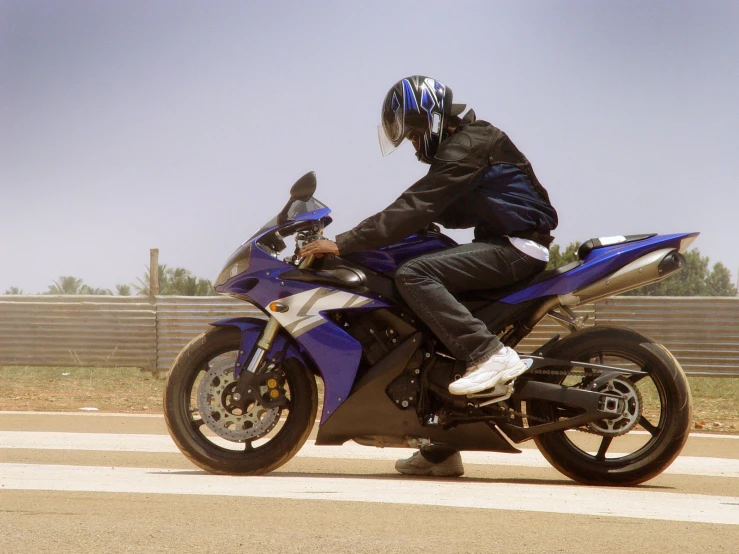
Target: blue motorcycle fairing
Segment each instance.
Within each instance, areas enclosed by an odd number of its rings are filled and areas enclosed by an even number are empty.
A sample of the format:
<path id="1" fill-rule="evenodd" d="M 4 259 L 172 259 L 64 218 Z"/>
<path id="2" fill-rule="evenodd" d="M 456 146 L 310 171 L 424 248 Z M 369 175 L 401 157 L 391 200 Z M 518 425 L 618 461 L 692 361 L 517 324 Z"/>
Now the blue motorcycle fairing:
<path id="1" fill-rule="evenodd" d="M 253 317 L 239 317 L 235 318 L 218 320 L 209 324 L 215 327 L 225 327 L 230 326 L 238 328 L 242 335 L 240 347 L 240 352 L 237 357 L 234 373 L 234 377 L 238 377 L 242 369 L 248 365 L 248 361 L 259 338 L 266 324 L 266 320 Z M 286 338 L 282 333 L 278 333 L 269 351 L 265 356 L 268 359 L 272 359 L 284 350 L 285 358 L 296 358 L 302 362 L 305 366 L 310 368 L 301 350 L 295 347 L 292 343 L 288 342 Z"/>
<path id="2" fill-rule="evenodd" d="M 348 396 L 355 378 L 361 355 L 361 346 L 351 337 L 335 326 L 328 324 L 303 334 L 297 339 L 298 347 L 285 336 L 285 330 L 281 329 L 265 357 L 272 359 L 284 350 L 286 358 L 296 358 L 310 370 L 314 368 L 324 382 L 324 403 L 320 425 L 323 425 L 329 417 Z M 241 369 L 247 365 L 257 342 L 266 324 L 266 320 L 252 317 L 241 317 L 215 321 L 210 324 L 219 327 L 232 326 L 238 328 L 242 336 L 240 350 L 243 354 L 239 354 L 236 361 L 242 365 L 236 367 L 234 375 L 237 376 Z"/>
<path id="3" fill-rule="evenodd" d="M 311 361 L 311 365 L 324 381 L 324 401 L 321 424 L 325 421 L 348 396 L 357 374 L 362 353 L 361 344 L 327 318 L 320 312 L 325 322 L 305 332 L 291 334 Z M 271 315 L 266 308 L 271 302 L 280 300 L 313 290 L 324 289 L 331 291 L 340 290 L 329 287 L 318 287 L 314 284 L 296 281 L 282 280 L 279 276 L 286 271 L 296 269 L 291 265 L 281 261 L 263 251 L 257 243 L 257 239 L 253 239 L 248 268 L 243 273 L 232 278 L 217 288 L 218 292 L 230 294 L 250 301 L 267 314 Z M 374 309 L 388 307 L 387 303 L 375 296 L 365 295 L 355 295 L 370 300 L 361 307 L 345 309 Z M 251 354 L 252 350 L 243 349 L 247 354 Z M 262 320 L 255 321 L 262 321 L 262 329 L 266 323 Z M 291 332 L 283 326 L 284 332 Z"/>
<path id="4" fill-rule="evenodd" d="M 295 270 L 295 266 L 277 259 L 262 250 L 255 239 L 249 242 L 252 245 L 248 267 L 244 272 L 229 279 L 224 283 L 216 287 L 217 293 L 226 294 L 248 300 L 267 313 L 266 308 L 270 303 L 299 293 L 319 288 L 316 284 L 280 278 L 284 272 Z M 374 309 L 389 306 L 377 295 L 367 292 L 357 296 L 370 299 L 370 303 L 364 307 Z"/>
<path id="5" fill-rule="evenodd" d="M 361 344 L 333 323 L 329 322 L 300 335 L 295 339 L 306 351 L 312 359 L 324 383 L 324 400 L 320 424 L 323 425 L 349 395 L 357 374 L 362 353 Z"/>
<path id="6" fill-rule="evenodd" d="M 667 235 L 657 235 L 643 240 L 602 247 L 592 250 L 585 259 L 583 264 L 551 279 L 537 283 L 503 298 L 499 301 L 508 304 L 516 304 L 540 297 L 568 294 L 606 277 L 648 253 L 661 249 L 672 248 L 679 250 L 684 239 L 697 236 L 699 233 L 680 233 Z"/>

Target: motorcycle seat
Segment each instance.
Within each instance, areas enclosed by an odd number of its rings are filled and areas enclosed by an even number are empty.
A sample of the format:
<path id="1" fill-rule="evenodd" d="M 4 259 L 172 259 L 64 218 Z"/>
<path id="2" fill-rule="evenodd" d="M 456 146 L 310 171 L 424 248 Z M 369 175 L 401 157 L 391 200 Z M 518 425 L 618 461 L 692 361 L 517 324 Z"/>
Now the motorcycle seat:
<path id="1" fill-rule="evenodd" d="M 649 234 L 644 234 L 624 236 L 604 237 L 590 239 L 582 243 L 578 250 L 578 259 L 583 260 L 594 250 L 599 248 L 643 240 L 656 236 L 656 232 Z"/>

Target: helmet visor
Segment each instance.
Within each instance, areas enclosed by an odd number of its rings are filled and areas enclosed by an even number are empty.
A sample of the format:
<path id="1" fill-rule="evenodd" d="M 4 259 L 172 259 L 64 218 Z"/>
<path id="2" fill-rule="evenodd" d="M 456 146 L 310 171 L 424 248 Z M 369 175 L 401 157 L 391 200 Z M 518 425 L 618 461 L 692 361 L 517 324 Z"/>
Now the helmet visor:
<path id="1" fill-rule="evenodd" d="M 383 105 L 383 109 L 381 113 L 381 125 L 378 126 L 378 135 L 383 156 L 388 155 L 398 147 L 405 137 L 405 133 L 404 110 L 401 102 L 398 101 L 397 96 L 394 91 L 388 98 Z"/>
<path id="2" fill-rule="evenodd" d="M 382 154 L 383 157 L 387 156 L 393 152 L 397 147 L 400 143 L 396 144 L 388 139 L 383 124 L 377 126 L 378 135 L 379 143 Z"/>

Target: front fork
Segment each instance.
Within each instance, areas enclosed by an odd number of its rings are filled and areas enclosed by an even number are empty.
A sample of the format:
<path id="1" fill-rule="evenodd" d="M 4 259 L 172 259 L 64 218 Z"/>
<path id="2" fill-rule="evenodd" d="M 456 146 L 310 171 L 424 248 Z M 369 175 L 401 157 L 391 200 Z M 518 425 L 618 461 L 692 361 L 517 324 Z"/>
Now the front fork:
<path id="1" fill-rule="evenodd" d="M 257 342 L 256 351 L 246 367 L 246 371 L 255 374 L 262 362 L 266 354 L 271 348 L 274 340 L 281 326 L 274 317 L 270 317 L 260 337 Z M 241 350 L 237 359 L 234 377 L 239 376 L 249 353 Z M 311 266 L 314 260 L 314 255 L 309 255 L 301 260 L 299 264 L 299 269 L 305 269 Z"/>
<path id="2" fill-rule="evenodd" d="M 272 316 L 268 321 L 257 342 L 254 353 L 246 367 L 246 375 L 241 375 L 244 364 L 249 353 L 243 350 L 239 351 L 233 377 L 240 377 L 236 387 L 231 399 L 238 405 L 246 404 L 249 399 L 254 399 L 258 394 L 259 388 L 256 377 L 257 372 L 261 365 L 267 352 L 271 349 L 280 327 L 276 318 Z M 314 256 L 310 255 L 300 260 L 299 269 L 305 269 L 311 266 L 314 260 Z"/>
<path id="3" fill-rule="evenodd" d="M 250 400 L 257 400 L 260 386 L 256 374 L 262 363 L 266 354 L 271 348 L 275 338 L 281 326 L 274 317 L 270 317 L 257 342 L 254 353 L 245 369 L 246 373 L 241 374 L 246 358 L 250 353 L 240 349 L 234 372 L 234 376 L 239 378 L 232 399 L 236 405 L 243 408 Z"/>
<path id="4" fill-rule="evenodd" d="M 254 354 L 248 364 L 245 370 L 251 373 L 256 373 L 266 354 L 271 348 L 280 326 L 278 322 L 274 317 L 270 317 L 260 337 L 257 342 Z M 237 360 L 235 375 L 238 376 L 244 363 Z M 241 351 L 239 357 L 249 355 Z"/>

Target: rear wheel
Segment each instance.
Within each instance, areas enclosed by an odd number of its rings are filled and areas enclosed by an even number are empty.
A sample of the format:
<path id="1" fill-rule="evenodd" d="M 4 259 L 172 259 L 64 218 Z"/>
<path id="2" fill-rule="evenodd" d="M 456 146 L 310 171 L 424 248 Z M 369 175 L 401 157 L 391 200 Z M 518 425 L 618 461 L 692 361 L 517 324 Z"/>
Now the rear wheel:
<path id="1" fill-rule="evenodd" d="M 270 393 L 284 395 L 287 401 L 284 406 L 267 409 L 257 403 L 239 408 L 232 398 L 238 379 L 233 374 L 241 342 L 240 330 L 232 327 L 217 327 L 197 337 L 179 354 L 169 373 L 164 393 L 165 420 L 171 435 L 178 448 L 196 465 L 212 473 L 227 474 L 256 475 L 272 471 L 286 462 L 301 448 L 310 433 L 316 415 L 318 398 L 315 378 L 302 363 L 292 357 L 281 362 L 265 364 L 258 370 L 273 372 L 276 378 L 261 388 L 261 394 L 268 398 Z"/>
<path id="2" fill-rule="evenodd" d="M 633 485 L 649 480 L 664 471 L 680 453 L 688 437 L 691 421 L 691 396 L 686 377 L 678 362 L 665 347 L 630 329 L 597 327 L 573 334 L 563 340 L 547 355 L 552 358 L 581 361 L 642 371 L 647 375 L 614 378 L 597 390 L 621 396 L 625 410 L 618 418 L 593 422 L 583 429 L 553 432 L 536 437 L 535 441 L 541 452 L 556 469 L 576 481 L 591 485 Z M 555 403 L 538 400 L 528 402 L 526 410 L 536 421 L 555 421 L 571 415 L 566 408 Z M 568 386 L 585 388 L 593 378 L 586 369 L 584 375 L 572 376 L 553 371 L 547 380 Z M 564 371 L 569 368 L 551 368 Z"/>

